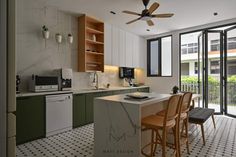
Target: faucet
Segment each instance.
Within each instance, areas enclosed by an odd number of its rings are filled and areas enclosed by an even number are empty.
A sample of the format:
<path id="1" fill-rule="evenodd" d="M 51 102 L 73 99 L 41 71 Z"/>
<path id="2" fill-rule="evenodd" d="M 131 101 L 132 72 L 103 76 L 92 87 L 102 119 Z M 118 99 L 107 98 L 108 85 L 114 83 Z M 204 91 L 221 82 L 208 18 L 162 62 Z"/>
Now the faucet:
<path id="1" fill-rule="evenodd" d="M 93 83 L 96 83 L 95 88 L 96 89 L 98 90 L 99 89 L 98 80 L 98 73 L 96 72 L 94 72 L 94 76 Z"/>

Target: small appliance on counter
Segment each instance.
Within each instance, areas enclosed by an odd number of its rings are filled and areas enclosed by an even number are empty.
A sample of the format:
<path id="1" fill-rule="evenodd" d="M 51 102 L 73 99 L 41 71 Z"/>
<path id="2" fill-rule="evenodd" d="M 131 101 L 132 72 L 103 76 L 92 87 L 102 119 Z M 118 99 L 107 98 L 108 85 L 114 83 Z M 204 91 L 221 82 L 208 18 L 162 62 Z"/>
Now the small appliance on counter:
<path id="1" fill-rule="evenodd" d="M 122 67 L 120 67 L 119 70 L 119 77 L 123 79 L 123 86 L 127 87 L 128 86 L 133 86 L 132 78 L 133 80 L 134 78 L 134 68 Z"/>
<path id="2" fill-rule="evenodd" d="M 72 69 L 67 68 L 64 68 L 56 70 L 57 72 L 57 73 L 59 80 L 59 90 L 65 91 L 67 90 L 71 90 L 72 88 L 72 82 L 73 74 Z"/>
<path id="3" fill-rule="evenodd" d="M 30 91 L 35 92 L 43 92 L 54 91 L 58 91 L 59 87 L 58 82 L 58 77 L 56 76 L 44 76 L 32 75 L 29 85 L 29 87 Z"/>
<path id="4" fill-rule="evenodd" d="M 16 92 L 17 94 L 20 93 L 19 86 L 21 82 L 20 77 L 19 75 L 16 75 Z"/>

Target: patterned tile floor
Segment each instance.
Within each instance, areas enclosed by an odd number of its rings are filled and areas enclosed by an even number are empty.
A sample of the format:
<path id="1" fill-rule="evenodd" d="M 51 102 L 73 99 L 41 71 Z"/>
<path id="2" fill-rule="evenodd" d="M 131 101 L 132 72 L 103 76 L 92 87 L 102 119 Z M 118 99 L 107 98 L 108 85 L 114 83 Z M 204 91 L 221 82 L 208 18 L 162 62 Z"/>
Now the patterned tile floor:
<path id="1" fill-rule="evenodd" d="M 17 146 L 17 157 L 72 157 L 93 157 L 93 147 L 94 143 L 93 134 L 93 124 L 91 124 L 86 126 L 78 128 L 68 132 L 63 133 L 50 137 L 37 140 Z M 187 154 L 185 146 L 182 147 L 182 156 L 199 157 L 236 157 L 236 119 L 231 118 L 223 116 L 215 116 L 216 122 L 216 129 L 214 129 L 211 118 L 205 123 L 204 127 L 205 127 L 206 144 L 207 145 L 203 146 L 201 136 L 200 127 L 193 125 L 190 126 L 190 130 L 191 134 L 190 139 L 190 155 Z M 159 149 L 156 156 L 161 156 Z M 172 152 L 169 149 L 168 154 Z"/>

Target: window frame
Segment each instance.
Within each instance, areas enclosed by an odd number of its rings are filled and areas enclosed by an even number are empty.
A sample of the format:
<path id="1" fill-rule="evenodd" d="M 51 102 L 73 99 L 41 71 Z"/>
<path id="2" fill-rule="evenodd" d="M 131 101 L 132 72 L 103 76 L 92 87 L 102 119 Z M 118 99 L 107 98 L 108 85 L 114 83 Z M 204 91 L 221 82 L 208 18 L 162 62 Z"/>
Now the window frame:
<path id="1" fill-rule="evenodd" d="M 156 38 L 148 39 L 147 42 L 147 77 L 173 77 L 173 36 L 171 35 L 167 35 L 165 36 L 158 37 Z M 169 76 L 162 75 L 162 38 L 168 38 L 166 37 L 171 37 L 171 75 Z M 158 74 L 151 74 L 151 57 L 150 59 L 151 55 L 151 48 L 150 46 L 152 41 L 158 41 L 158 53 L 159 51 L 158 56 Z"/>

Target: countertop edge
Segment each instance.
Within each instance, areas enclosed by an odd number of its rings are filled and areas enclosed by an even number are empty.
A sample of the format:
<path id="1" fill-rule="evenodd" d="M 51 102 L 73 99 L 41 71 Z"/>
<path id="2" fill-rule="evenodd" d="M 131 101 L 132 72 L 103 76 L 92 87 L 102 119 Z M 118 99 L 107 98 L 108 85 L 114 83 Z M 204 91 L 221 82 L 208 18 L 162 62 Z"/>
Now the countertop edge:
<path id="1" fill-rule="evenodd" d="M 76 94 L 83 94 L 94 93 L 105 92 L 114 91 L 125 90 L 134 89 L 147 88 L 151 88 L 148 86 L 141 86 L 137 87 L 118 87 L 102 90 L 84 90 L 84 89 L 65 91 L 61 91 L 45 92 L 28 92 L 16 94 L 16 97 L 21 97 L 38 96 L 48 95 L 63 94 L 71 93 Z"/>

